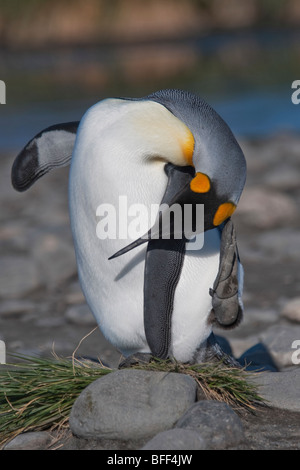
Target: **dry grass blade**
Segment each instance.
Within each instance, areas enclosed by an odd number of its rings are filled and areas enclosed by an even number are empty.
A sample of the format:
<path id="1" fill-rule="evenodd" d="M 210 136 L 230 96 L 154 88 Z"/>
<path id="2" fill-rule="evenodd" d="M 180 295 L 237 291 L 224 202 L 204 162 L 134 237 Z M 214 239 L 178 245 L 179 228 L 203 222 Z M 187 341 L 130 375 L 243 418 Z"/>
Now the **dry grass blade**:
<path id="1" fill-rule="evenodd" d="M 259 405 L 265 404 L 263 400 L 259 395 L 257 391 L 257 387 L 249 381 L 249 373 L 245 369 L 226 366 L 221 362 L 215 363 L 199 364 L 193 365 L 178 363 L 175 361 L 162 361 L 155 359 L 150 364 L 137 366 L 135 367 L 150 370 L 181 373 L 191 376 L 196 382 L 200 390 L 206 399 L 222 401 L 227 403 L 237 409 L 242 408 L 244 409 L 253 410 Z"/>

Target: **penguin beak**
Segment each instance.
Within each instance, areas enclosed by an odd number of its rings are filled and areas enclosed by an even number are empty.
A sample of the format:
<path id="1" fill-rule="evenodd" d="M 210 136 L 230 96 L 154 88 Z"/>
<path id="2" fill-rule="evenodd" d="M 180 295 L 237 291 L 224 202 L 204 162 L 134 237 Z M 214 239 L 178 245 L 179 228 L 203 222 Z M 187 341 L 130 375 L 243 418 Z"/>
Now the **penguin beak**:
<path id="1" fill-rule="evenodd" d="M 110 257 L 109 260 L 113 259 L 122 255 L 143 244 L 152 240 L 176 238 L 180 239 L 183 238 L 183 220 L 184 214 L 181 212 L 189 193 L 189 183 L 187 183 L 173 198 L 169 203 L 161 203 L 159 212 L 155 222 L 148 232 L 138 239 L 134 241 Z M 181 213 L 180 223 L 175 223 L 174 217 L 171 217 L 171 213 L 174 209 L 175 205 Z"/>
<path id="2" fill-rule="evenodd" d="M 170 171 L 168 185 L 164 196 L 161 203 L 161 207 L 156 220 L 152 227 L 145 235 L 134 241 L 110 257 L 112 259 L 122 255 L 135 248 L 151 240 L 172 238 L 179 239 L 185 238 L 187 240 L 193 235 L 215 228 L 225 220 L 230 217 L 235 208 L 234 204 L 218 197 L 214 186 L 207 176 L 201 173 L 196 173 L 192 167 L 185 167 L 189 170 L 181 170 L 173 166 Z M 181 217 L 176 220 L 176 210 L 180 213 Z M 198 210 L 199 206 L 204 207 L 204 211 Z M 199 222 L 199 213 L 202 218 Z"/>

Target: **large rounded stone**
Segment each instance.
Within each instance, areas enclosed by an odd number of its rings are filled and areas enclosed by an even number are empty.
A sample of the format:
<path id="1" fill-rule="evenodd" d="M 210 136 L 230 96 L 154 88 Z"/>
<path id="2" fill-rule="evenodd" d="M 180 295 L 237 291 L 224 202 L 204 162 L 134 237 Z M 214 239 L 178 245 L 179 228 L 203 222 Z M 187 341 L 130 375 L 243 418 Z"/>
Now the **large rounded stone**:
<path id="1" fill-rule="evenodd" d="M 179 420 L 176 425 L 176 427 L 194 430 L 198 432 L 206 444 L 208 449 L 224 449 L 236 446 L 244 440 L 244 433 L 242 423 L 240 419 L 230 406 L 222 402 L 215 401 L 201 400 L 193 405 Z"/>
<path id="2" fill-rule="evenodd" d="M 298 340 L 300 340 L 300 325 L 285 325 L 275 324 L 260 334 L 260 340 L 267 348 L 279 369 L 295 365 L 298 365 L 296 356 L 297 356 L 299 348 Z"/>
<path id="3" fill-rule="evenodd" d="M 259 387 L 259 394 L 270 406 L 281 409 L 300 413 L 299 388 L 300 390 L 300 371 L 299 367 L 295 367 L 286 371 L 274 373 L 264 372 L 251 376 L 251 381 Z M 295 353 L 295 360 L 300 361 L 299 349 L 294 351 Z"/>
<path id="4" fill-rule="evenodd" d="M 206 443 L 199 433 L 193 430 L 187 429 L 174 428 L 169 430 L 163 431 L 159 433 L 146 443 L 142 449 L 143 450 L 206 450 Z"/>
<path id="5" fill-rule="evenodd" d="M 88 438 L 129 440 L 134 439 L 140 439 L 153 436 L 159 432 L 173 427 L 181 415 L 195 402 L 197 386 L 195 381 L 190 377 L 183 374 L 147 371 L 131 369 L 125 369 L 110 373 L 89 385 L 80 395 L 73 405 L 70 417 L 70 426 L 73 433 L 79 437 Z"/>

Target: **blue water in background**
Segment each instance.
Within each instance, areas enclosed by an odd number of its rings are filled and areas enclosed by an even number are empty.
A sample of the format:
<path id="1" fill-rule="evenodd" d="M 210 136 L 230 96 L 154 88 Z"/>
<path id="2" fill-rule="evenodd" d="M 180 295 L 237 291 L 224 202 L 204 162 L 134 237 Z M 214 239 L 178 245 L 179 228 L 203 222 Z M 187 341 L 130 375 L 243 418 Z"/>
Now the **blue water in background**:
<path id="1" fill-rule="evenodd" d="M 214 107 L 229 125 L 237 136 L 252 138 L 268 136 L 278 133 L 284 133 L 289 132 L 296 133 L 300 133 L 300 105 L 292 104 L 291 97 L 292 92 L 284 90 L 281 94 L 277 93 L 265 93 L 259 92 L 246 94 L 233 98 L 228 101 L 224 100 L 214 103 Z"/>
<path id="2" fill-rule="evenodd" d="M 254 92 L 237 96 L 210 101 L 210 103 L 228 124 L 237 138 L 259 138 L 273 135 L 277 133 L 300 133 L 300 105 L 293 104 L 291 100 L 292 90 L 288 89 L 278 93 Z M 92 103 L 79 101 L 75 103 L 65 102 L 35 104 L 21 108 L 10 107 L 9 104 L 0 106 L 1 150 L 7 151 L 20 149 L 39 131 L 55 123 L 80 120 L 85 111 Z"/>
<path id="3" fill-rule="evenodd" d="M 75 106 L 69 103 L 62 102 L 51 104 L 47 103 L 36 103 L 27 106 L 17 107 L 8 104 L 0 106 L 0 151 L 16 151 L 21 150 L 30 139 L 42 130 L 54 124 L 63 122 L 76 121 L 81 119 L 85 109 L 77 103 Z M 5 105 L 5 110 L 3 109 Z"/>
<path id="4" fill-rule="evenodd" d="M 192 88 L 210 103 L 229 125 L 237 138 L 259 138 L 273 135 L 277 133 L 300 133 L 300 105 L 292 104 L 291 97 L 294 90 L 291 87 L 293 81 L 300 79 L 300 69 L 295 68 L 277 85 L 273 83 L 271 88 L 266 87 L 266 83 L 234 89 L 236 83 L 230 84 L 231 77 L 223 78 L 229 83 L 221 91 L 215 85 L 215 92 L 210 89 L 207 94 L 202 94 L 197 84 Z M 56 123 L 80 120 L 86 110 L 97 101 L 98 97 L 92 100 L 77 97 L 72 101 L 61 100 L 56 102 L 50 101 L 30 103 L 25 100 L 22 105 L 10 105 L 9 82 L 7 88 L 7 105 L 0 105 L 0 151 L 18 151 L 36 134 L 45 128 Z M 270 51 L 275 51 L 275 58 L 278 51 L 278 72 L 284 68 L 286 61 L 280 62 L 281 58 L 287 57 L 291 49 L 290 44 L 300 44 L 300 31 L 289 31 L 284 33 L 272 32 L 245 33 L 211 35 L 193 40 L 189 40 L 189 46 L 207 57 L 213 57 L 220 48 L 225 46 L 229 47 L 238 41 L 242 44 L 254 39 L 256 46 L 268 56 Z M 64 61 L 63 51 L 56 51 L 55 55 L 21 56 L 18 60 L 19 71 L 28 66 L 32 72 L 40 68 L 55 66 L 55 60 Z M 73 59 L 78 66 L 84 67 L 85 61 L 103 61 L 103 63 L 111 61 L 113 56 L 104 49 L 92 49 L 85 51 L 75 51 Z M 255 76 L 260 72 L 254 69 L 250 72 Z M 137 93 L 130 96 L 144 96 Z M 224 81 L 221 75 L 219 83 Z M 188 84 L 182 88 L 189 88 Z M 276 71 L 272 73 L 276 77 Z M 172 82 L 168 86 L 172 87 Z"/>

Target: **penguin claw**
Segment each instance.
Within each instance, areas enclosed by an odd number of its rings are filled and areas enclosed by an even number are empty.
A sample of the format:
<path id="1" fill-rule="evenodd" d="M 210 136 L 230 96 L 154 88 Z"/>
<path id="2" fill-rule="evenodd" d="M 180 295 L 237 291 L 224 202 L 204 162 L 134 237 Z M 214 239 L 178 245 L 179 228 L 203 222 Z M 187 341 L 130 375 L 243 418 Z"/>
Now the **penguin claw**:
<path id="1" fill-rule="evenodd" d="M 139 352 L 129 356 L 122 360 L 121 361 L 118 367 L 119 369 L 132 367 L 138 365 L 145 365 L 150 363 L 153 358 L 152 354 L 148 353 L 139 353 Z"/>

